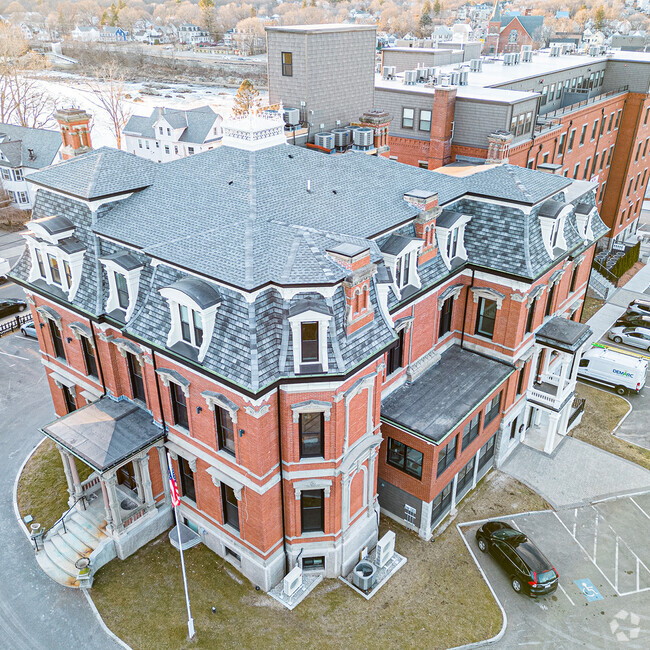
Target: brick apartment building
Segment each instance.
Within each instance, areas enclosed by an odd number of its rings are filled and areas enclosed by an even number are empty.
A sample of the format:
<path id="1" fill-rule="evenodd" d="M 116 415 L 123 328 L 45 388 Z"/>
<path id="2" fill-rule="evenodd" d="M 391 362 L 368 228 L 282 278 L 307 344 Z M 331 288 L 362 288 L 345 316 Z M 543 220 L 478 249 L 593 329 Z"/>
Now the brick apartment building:
<path id="1" fill-rule="evenodd" d="M 27 290 L 57 419 L 41 429 L 60 449 L 72 503 L 87 496 L 86 527 L 98 541 L 91 557 L 94 570 L 116 556 L 123 558 L 173 524 L 166 477 L 169 451 L 182 494 L 181 515 L 195 536 L 263 589 L 272 588 L 294 564 L 332 576 L 348 573 L 363 547 L 376 543 L 380 509 L 426 538 L 486 471 L 526 438 L 551 451 L 570 426 L 577 362 L 590 330 L 578 322 L 596 242 L 606 231 L 595 206 L 595 184 L 504 164 L 431 171 L 355 153 L 333 156 L 287 145 L 281 116 L 269 113 L 224 122 L 223 147 L 163 164 L 104 147 L 31 175 L 37 201 L 25 237 L 28 249 L 11 274 Z M 68 543 L 52 534 L 36 557 L 47 573 L 67 584 L 75 584 Z M 79 481 L 79 462 L 94 470 L 87 480 Z"/>
<path id="2" fill-rule="evenodd" d="M 372 107 L 391 117 L 386 150 L 373 152 L 407 164 L 434 170 L 461 159 L 472 163 L 490 160 L 496 149 L 498 159 L 508 158 L 509 163 L 575 179 L 598 182 L 597 207 L 609 230 L 608 240 L 623 240 L 635 233 L 647 185 L 650 156 L 650 53 L 618 52 L 595 56 L 540 52 L 520 53 L 522 42 L 505 58 L 468 59 L 477 50 L 468 42 L 464 50 L 420 48 L 387 48 L 382 51 L 381 74 L 377 74 L 373 88 L 368 83 L 367 63 L 355 67 L 355 61 L 366 62 L 373 52 L 370 26 L 326 26 L 267 27 L 270 101 L 302 109 L 301 119 L 310 125 L 310 135 L 355 123 Z M 304 53 L 305 43 L 314 42 L 309 60 Z M 316 52 L 319 75 L 309 63 Z M 282 57 L 291 58 L 292 67 L 282 67 Z M 339 106 L 343 86 L 346 104 Z"/>

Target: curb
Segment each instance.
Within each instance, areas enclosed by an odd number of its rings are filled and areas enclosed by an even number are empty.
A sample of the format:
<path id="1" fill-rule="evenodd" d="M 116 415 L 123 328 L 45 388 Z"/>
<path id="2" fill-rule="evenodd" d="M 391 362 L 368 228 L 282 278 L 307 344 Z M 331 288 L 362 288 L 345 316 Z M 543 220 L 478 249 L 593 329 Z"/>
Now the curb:
<path id="1" fill-rule="evenodd" d="M 14 513 L 19 525 L 27 538 L 31 542 L 29 530 L 21 518 L 17 503 L 17 491 L 19 480 L 23 472 L 26 465 L 43 442 L 47 439 L 44 436 L 41 441 L 30 451 L 21 464 L 15 478 L 13 486 L 12 495 Z M 119 645 L 126 650 L 133 650 L 129 646 L 110 630 L 103 620 L 92 599 L 86 589 L 79 589 L 84 595 L 91 610 L 103 631 L 114 641 Z"/>
<path id="2" fill-rule="evenodd" d="M 459 646 L 454 647 L 452 650 L 460 650 L 468 648 L 474 648 L 494 644 L 501 640 L 505 633 L 507 628 L 508 621 L 506 612 L 501 602 L 492 587 L 477 559 L 475 554 L 461 530 L 461 526 L 467 526 L 476 522 L 465 522 L 462 524 L 456 524 L 457 530 L 474 561 L 482 577 L 489 589 L 501 612 L 503 622 L 500 631 L 494 636 L 485 640 Z M 518 513 L 522 515 L 527 513 Z"/>

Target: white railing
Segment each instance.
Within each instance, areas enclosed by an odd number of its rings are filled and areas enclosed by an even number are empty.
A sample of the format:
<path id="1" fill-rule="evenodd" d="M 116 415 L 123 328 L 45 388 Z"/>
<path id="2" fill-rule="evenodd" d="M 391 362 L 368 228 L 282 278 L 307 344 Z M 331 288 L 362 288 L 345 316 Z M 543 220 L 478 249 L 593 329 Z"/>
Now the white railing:
<path id="1" fill-rule="evenodd" d="M 534 400 L 554 407 L 559 400 L 555 396 L 534 388 L 529 388 L 529 396 Z"/>

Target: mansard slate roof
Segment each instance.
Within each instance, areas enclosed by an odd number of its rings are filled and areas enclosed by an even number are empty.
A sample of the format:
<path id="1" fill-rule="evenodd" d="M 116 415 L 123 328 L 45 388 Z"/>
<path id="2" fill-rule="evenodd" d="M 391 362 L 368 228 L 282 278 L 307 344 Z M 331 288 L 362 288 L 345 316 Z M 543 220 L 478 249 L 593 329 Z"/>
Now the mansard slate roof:
<path id="1" fill-rule="evenodd" d="M 61 135 L 58 131 L 30 128 L 14 125 L 0 123 L 0 151 L 7 160 L 0 159 L 0 166 L 23 167 L 34 169 L 41 169 L 50 165 L 54 162 L 62 143 Z M 30 148 L 33 154 L 30 158 Z"/>
<path id="2" fill-rule="evenodd" d="M 217 139 L 217 136 L 209 137 L 215 121 L 219 115 L 209 105 L 187 110 L 181 110 L 166 108 L 155 108 L 150 116 L 131 116 L 123 131 L 127 135 L 151 138 L 157 137 L 154 131 L 154 124 L 162 117 L 169 123 L 172 128 L 181 128 L 185 129 L 178 140 L 182 142 L 201 144 L 210 139 Z"/>
<path id="3" fill-rule="evenodd" d="M 88 314 L 104 315 L 108 292 L 107 272 L 94 259 L 128 254 L 131 267 L 141 265 L 137 305 L 123 331 L 127 335 L 165 350 L 171 323 L 168 304 L 159 289 L 198 282 L 213 298 L 200 304 L 217 304 L 212 342 L 200 366 L 254 394 L 280 378 L 294 375 L 292 333 L 288 318 L 308 308 L 333 317 L 327 349 L 329 374 L 346 375 L 395 340 L 394 328 L 386 322 L 379 307 L 376 284 L 390 282 L 390 270 L 384 265 L 380 246 L 415 238 L 413 221 L 419 210 L 403 199 L 414 188 L 438 194 L 441 206 L 471 217 L 464 235 L 470 264 L 533 280 L 554 264 L 543 245 L 537 212 L 545 199 L 563 200 L 571 179 L 506 165 L 486 168 L 464 177 L 456 177 L 361 154 L 328 156 L 302 148 L 281 145 L 251 153 L 227 146 L 161 165 L 118 150 L 101 149 L 29 176 L 41 186 L 68 194 L 38 191 L 33 218 L 63 214 L 75 224 L 74 236 L 85 249 L 81 283 L 74 300 L 75 307 Z M 370 250 L 371 261 L 379 264 L 368 297 L 375 314 L 373 322 L 346 336 L 346 299 L 341 281 L 351 273 L 326 253 L 342 244 Z M 451 275 L 440 255 L 417 267 L 423 291 Z M 565 231 L 569 255 L 585 249 L 572 214 L 567 217 Z M 90 207 L 69 195 L 90 199 L 123 192 L 128 195 L 100 206 L 93 223 Z M 25 254 L 11 274 L 27 283 L 30 259 Z M 37 281 L 39 289 L 64 303 L 68 298 L 55 288 Z M 339 284 L 328 299 L 309 287 Z M 597 238 L 607 230 L 596 216 L 591 223 Z M 587 189 L 574 200 L 593 203 L 593 192 Z M 196 351 L 174 350 L 196 364 Z M 399 300 L 389 291 L 389 308 Z M 299 287 L 284 295 L 280 287 Z M 95 233 L 100 235 L 96 252 Z"/>

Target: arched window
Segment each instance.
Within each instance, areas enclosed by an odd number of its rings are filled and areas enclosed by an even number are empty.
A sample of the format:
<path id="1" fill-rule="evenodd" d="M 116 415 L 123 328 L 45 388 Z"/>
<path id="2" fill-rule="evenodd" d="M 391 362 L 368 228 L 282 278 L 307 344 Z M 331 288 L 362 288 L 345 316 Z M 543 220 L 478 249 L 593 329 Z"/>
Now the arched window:
<path id="1" fill-rule="evenodd" d="M 358 288 L 355 292 L 353 302 L 353 313 L 357 315 L 360 311 L 361 307 L 361 292 Z"/>
<path id="2" fill-rule="evenodd" d="M 361 301 L 361 310 L 364 311 L 368 308 L 368 287 L 364 285 Z"/>
<path id="3" fill-rule="evenodd" d="M 517 43 L 518 37 L 518 30 L 514 29 L 510 31 L 509 36 L 509 43 Z"/>

